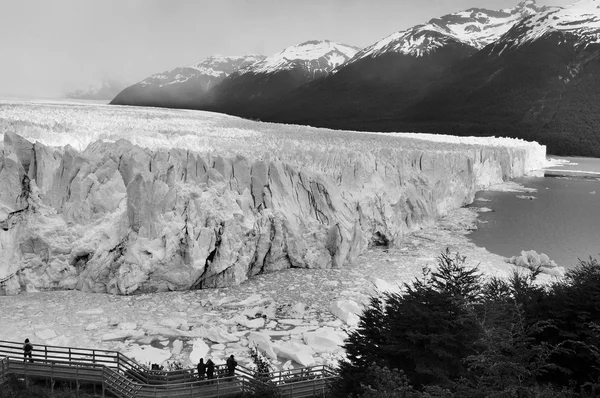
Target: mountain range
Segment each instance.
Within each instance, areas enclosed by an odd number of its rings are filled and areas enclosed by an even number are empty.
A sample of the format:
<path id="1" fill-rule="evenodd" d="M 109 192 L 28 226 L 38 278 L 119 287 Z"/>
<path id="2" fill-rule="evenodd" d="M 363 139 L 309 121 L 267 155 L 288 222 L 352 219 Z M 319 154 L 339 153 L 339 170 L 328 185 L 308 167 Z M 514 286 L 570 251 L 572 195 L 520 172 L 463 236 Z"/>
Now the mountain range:
<path id="1" fill-rule="evenodd" d="M 312 41 L 288 48 L 275 55 L 238 68 L 199 96 L 182 96 L 160 102 L 160 106 L 179 107 L 210 110 L 269 121 L 343 129 L 377 131 L 413 131 L 480 136 L 495 135 L 517 137 L 540 142 L 547 145 L 550 154 L 600 156 L 600 121 L 596 104 L 600 103 L 599 77 L 600 33 L 600 0 L 581 0 L 565 8 L 541 6 L 529 0 L 512 8 L 497 10 L 474 8 L 443 16 L 393 34 L 361 50 L 328 41 Z M 116 104 L 147 105 L 123 95 L 130 87 L 112 101 Z M 166 98 L 162 92 L 151 97 Z"/>
<path id="2" fill-rule="evenodd" d="M 104 77 L 82 89 L 77 89 L 66 92 L 64 96 L 71 99 L 100 100 L 110 101 L 130 84 L 124 81 L 125 80 L 111 76 L 104 76 Z"/>
<path id="3" fill-rule="evenodd" d="M 266 58 L 260 55 L 248 55 L 246 56 L 213 56 L 190 66 L 177 67 L 168 71 L 155 74 L 125 89 L 116 96 L 111 103 L 117 104 L 181 108 L 202 102 L 207 92 L 234 72 Z"/>

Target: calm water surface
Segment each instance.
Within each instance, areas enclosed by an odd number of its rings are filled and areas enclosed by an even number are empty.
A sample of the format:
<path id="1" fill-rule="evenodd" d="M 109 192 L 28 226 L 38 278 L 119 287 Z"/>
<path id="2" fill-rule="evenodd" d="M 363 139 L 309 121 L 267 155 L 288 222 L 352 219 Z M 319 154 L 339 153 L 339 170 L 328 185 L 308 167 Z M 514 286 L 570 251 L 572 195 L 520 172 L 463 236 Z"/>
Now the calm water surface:
<path id="1" fill-rule="evenodd" d="M 600 158 L 559 158 L 570 160 L 570 164 L 565 164 L 547 169 L 547 174 L 558 175 L 569 175 L 569 177 L 520 178 L 514 181 L 538 190 L 533 193 L 495 192 L 479 192 L 476 197 L 490 200 L 489 202 L 475 201 L 472 206 L 492 208 L 493 212 L 480 213 L 479 217 L 478 230 L 470 234 L 470 239 L 478 246 L 484 247 L 489 251 L 507 257 L 518 255 L 521 250 L 534 250 L 545 253 L 560 266 L 570 268 L 578 263 L 578 258 L 587 259 L 590 255 L 600 260 Z M 536 196 L 536 200 L 518 199 L 517 195 Z M 599 173 L 597 175 L 581 172 Z"/>

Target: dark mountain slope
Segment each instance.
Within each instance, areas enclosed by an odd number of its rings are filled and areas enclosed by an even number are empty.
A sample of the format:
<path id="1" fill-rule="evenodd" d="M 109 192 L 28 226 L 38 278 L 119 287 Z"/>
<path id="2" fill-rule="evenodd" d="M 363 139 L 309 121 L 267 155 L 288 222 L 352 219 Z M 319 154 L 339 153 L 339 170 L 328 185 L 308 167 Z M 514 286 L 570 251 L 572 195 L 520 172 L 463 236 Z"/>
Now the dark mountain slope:
<path id="1" fill-rule="evenodd" d="M 445 80 L 438 82 L 430 88 L 426 96 L 402 112 L 403 124 L 414 126 L 423 131 L 464 135 L 500 135 L 536 140 L 547 145 L 549 152 L 554 154 L 600 156 L 600 142 L 598 108 L 600 101 L 600 65 L 598 57 L 600 46 L 596 44 L 581 48 L 578 37 L 569 33 L 553 32 L 542 38 L 515 48 L 497 51 L 503 47 L 499 44 L 487 47 L 458 68 L 454 68 Z"/>
<path id="2" fill-rule="evenodd" d="M 374 57 L 363 58 L 323 78 L 307 84 L 292 92 L 271 101 L 256 101 L 251 107 L 246 104 L 233 112 L 238 115 L 272 121 L 313 125 L 322 127 L 341 128 L 358 128 L 357 124 L 367 123 L 374 118 L 378 119 L 395 115 L 395 111 L 409 105 L 433 82 L 440 78 L 448 67 L 474 53 L 476 48 L 457 42 L 419 57 L 393 52 Z"/>
<path id="3" fill-rule="evenodd" d="M 351 62 L 319 84 L 299 90 L 286 99 L 256 113 L 255 117 L 268 120 L 336 128 L 379 131 L 417 131 L 461 135 L 499 135 L 535 140 L 548 146 L 549 154 L 600 156 L 600 5 L 599 0 L 583 0 L 569 8 L 548 10 L 525 18 L 496 41 L 471 56 L 458 57 L 433 69 L 429 69 L 421 56 L 403 62 L 416 67 L 405 69 L 395 64 L 390 69 L 403 71 L 386 81 L 380 74 L 371 72 L 366 62 L 384 66 L 382 56 Z M 456 49 L 445 44 L 442 48 L 454 54 Z"/>
<path id="4" fill-rule="evenodd" d="M 311 82 L 324 76 L 349 60 L 358 52 L 358 48 L 325 40 L 319 41 L 310 41 L 289 47 L 276 54 L 261 61 L 235 72 L 210 91 L 210 105 L 199 104 L 198 108 L 212 110 L 244 116 L 252 116 L 255 109 L 259 108 L 264 104 L 281 97 L 304 84 Z"/>

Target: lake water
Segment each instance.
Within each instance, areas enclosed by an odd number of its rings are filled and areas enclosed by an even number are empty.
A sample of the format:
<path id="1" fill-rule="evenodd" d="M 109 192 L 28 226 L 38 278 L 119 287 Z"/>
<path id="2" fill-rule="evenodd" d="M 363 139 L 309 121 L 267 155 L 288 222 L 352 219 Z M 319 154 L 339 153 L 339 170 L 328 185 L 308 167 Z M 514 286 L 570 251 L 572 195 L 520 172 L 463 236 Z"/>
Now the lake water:
<path id="1" fill-rule="evenodd" d="M 478 227 L 469 237 L 477 246 L 484 247 L 489 251 L 507 257 L 517 255 L 523 250 L 532 250 L 545 253 L 560 266 L 571 268 L 578 263 L 578 258 L 588 259 L 590 255 L 600 260 L 600 158 L 558 158 L 553 158 L 571 162 L 546 169 L 545 173 L 546 177 L 527 177 L 514 180 L 526 187 L 535 188 L 538 192 L 528 193 L 502 192 L 485 191 L 478 193 L 472 206 L 489 208 L 494 211 L 480 213 Z M 532 200 L 519 198 L 517 196 L 532 196 L 536 198 Z"/>

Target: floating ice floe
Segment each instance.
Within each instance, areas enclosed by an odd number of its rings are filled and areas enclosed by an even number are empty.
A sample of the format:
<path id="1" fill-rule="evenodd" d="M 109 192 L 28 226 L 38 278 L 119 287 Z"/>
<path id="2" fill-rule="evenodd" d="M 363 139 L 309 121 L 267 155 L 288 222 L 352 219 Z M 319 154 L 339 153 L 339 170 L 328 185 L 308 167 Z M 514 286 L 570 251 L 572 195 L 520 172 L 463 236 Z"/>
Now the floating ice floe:
<path id="1" fill-rule="evenodd" d="M 117 325 L 117 326 L 119 329 L 126 330 L 132 330 L 137 328 L 137 324 L 134 322 L 122 322 Z"/>
<path id="2" fill-rule="evenodd" d="M 290 341 L 273 344 L 273 349 L 277 356 L 281 358 L 290 359 L 294 361 L 303 366 L 307 367 L 315 364 L 315 360 L 313 356 L 315 352 L 312 348 L 304 344 L 299 343 Z"/>
<path id="3" fill-rule="evenodd" d="M 57 336 L 57 335 L 54 330 L 48 329 L 42 329 L 44 330 L 36 331 L 35 334 L 38 338 L 46 340 L 51 339 Z"/>
<path id="4" fill-rule="evenodd" d="M 362 310 L 357 303 L 351 300 L 340 300 L 331 304 L 329 308 L 330 312 L 348 325 L 351 326 L 357 326 L 359 321 L 359 314 L 362 314 Z"/>
<path id="5" fill-rule="evenodd" d="M 394 285 L 390 284 L 384 280 L 379 278 L 374 278 L 373 282 L 378 293 L 399 293 L 401 289 L 399 285 Z"/>
<path id="6" fill-rule="evenodd" d="M 129 339 L 138 339 L 144 337 L 145 333 L 143 331 L 128 329 L 122 329 L 112 332 L 101 335 L 101 341 L 111 341 Z"/>
<path id="7" fill-rule="evenodd" d="M 345 333 L 336 331 L 332 328 L 325 327 L 312 331 L 303 333 L 304 342 L 317 353 L 334 352 L 340 350 L 344 343 Z"/>
<path id="8" fill-rule="evenodd" d="M 204 337 L 214 343 L 224 343 L 235 342 L 239 341 L 239 337 L 229 333 L 217 326 L 206 330 Z"/>
<path id="9" fill-rule="evenodd" d="M 127 350 L 123 354 L 128 357 L 133 359 L 140 363 L 145 364 L 161 364 L 171 358 L 171 353 L 167 350 L 163 350 L 150 346 L 140 346 L 134 345 Z"/>
<path id="10" fill-rule="evenodd" d="M 522 251 L 520 256 L 514 256 L 505 260 L 509 263 L 530 269 L 535 269 L 539 267 L 540 271 L 543 273 L 554 276 L 563 277 L 565 273 L 564 267 L 560 267 L 545 254 L 543 253 L 539 254 L 534 250 L 529 251 Z"/>
<path id="11" fill-rule="evenodd" d="M 180 340 L 175 340 L 173 343 L 172 353 L 173 355 L 177 355 L 181 353 L 183 346 L 183 342 Z"/>
<path id="12" fill-rule="evenodd" d="M 277 360 L 277 355 L 273 349 L 272 343 L 270 339 L 270 336 L 264 333 L 254 332 L 250 332 L 248 335 L 248 340 L 250 344 L 254 346 L 264 355 L 268 358 L 272 360 Z"/>
<path id="13" fill-rule="evenodd" d="M 537 192 L 537 189 L 533 188 L 526 187 L 520 184 L 513 181 L 506 181 L 501 183 L 492 185 L 486 188 L 485 191 L 504 192 L 530 193 Z"/>
<path id="14" fill-rule="evenodd" d="M 193 363 L 198 363 L 201 357 L 205 359 L 207 355 L 211 348 L 206 344 L 202 338 L 198 338 L 193 341 L 193 347 L 191 352 L 189 356 L 189 360 Z"/>
<path id="15" fill-rule="evenodd" d="M 280 319 L 276 321 L 281 324 L 288 325 L 298 326 L 302 324 L 304 320 L 300 319 Z"/>
<path id="16" fill-rule="evenodd" d="M 255 294 L 253 295 L 252 295 L 246 299 L 236 303 L 230 303 L 222 304 L 222 306 L 227 307 L 247 307 L 259 305 L 267 301 L 269 299 L 263 299 L 261 295 L 259 294 Z"/>
<path id="17" fill-rule="evenodd" d="M 516 195 L 517 198 L 525 200 L 537 200 L 538 198 L 536 196 L 524 195 Z"/>
<path id="18" fill-rule="evenodd" d="M 55 346 L 65 347 L 70 345 L 71 341 L 71 339 L 63 335 L 61 335 L 54 338 L 47 340 L 46 342 L 48 345 Z"/>
<path id="19" fill-rule="evenodd" d="M 231 318 L 228 323 L 233 324 L 238 324 L 243 326 L 249 329 L 256 329 L 264 327 L 265 323 L 265 322 L 264 318 L 260 317 L 262 318 L 249 319 L 244 316 L 240 315 Z"/>
<path id="20" fill-rule="evenodd" d="M 99 315 L 104 313 L 104 310 L 101 308 L 96 308 L 94 309 L 78 311 L 77 310 L 76 314 L 81 315 Z"/>

